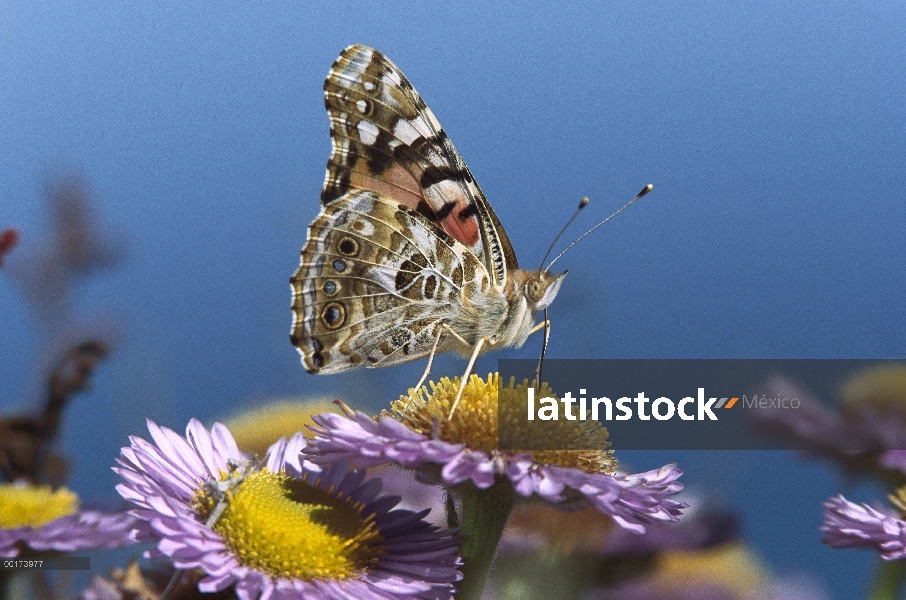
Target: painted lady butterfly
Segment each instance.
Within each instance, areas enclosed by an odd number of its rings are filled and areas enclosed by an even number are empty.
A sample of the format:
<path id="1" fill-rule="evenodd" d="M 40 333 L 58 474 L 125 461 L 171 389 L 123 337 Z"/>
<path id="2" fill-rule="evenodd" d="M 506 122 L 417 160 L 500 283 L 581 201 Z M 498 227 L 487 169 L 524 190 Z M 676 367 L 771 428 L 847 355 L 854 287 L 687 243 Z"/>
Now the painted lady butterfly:
<path id="1" fill-rule="evenodd" d="M 514 251 L 500 223 L 477 183 L 429 108 L 397 67 L 377 50 L 359 45 L 346 48 L 332 67 L 324 86 L 333 147 L 321 196 L 321 211 L 309 228 L 300 266 L 292 278 L 294 320 L 290 337 L 309 373 L 335 373 L 358 366 L 382 367 L 434 356 L 434 352 L 455 352 L 472 358 L 467 374 L 479 353 L 493 346 L 521 346 L 535 327 L 536 314 L 553 302 L 566 274 L 552 275 L 545 270 L 519 270 Z"/>

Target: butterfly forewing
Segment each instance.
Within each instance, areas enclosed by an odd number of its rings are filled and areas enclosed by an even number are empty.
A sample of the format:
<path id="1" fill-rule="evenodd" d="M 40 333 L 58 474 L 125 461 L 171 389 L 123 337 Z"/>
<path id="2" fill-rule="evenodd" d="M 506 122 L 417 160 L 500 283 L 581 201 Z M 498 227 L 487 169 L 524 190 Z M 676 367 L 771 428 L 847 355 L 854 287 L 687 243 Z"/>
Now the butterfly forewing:
<path id="1" fill-rule="evenodd" d="M 346 49 L 334 64 L 325 83 L 325 102 L 331 123 L 333 153 L 328 163 L 322 203 L 328 204 L 352 189 L 371 190 L 388 196 L 412 208 L 466 246 L 483 263 L 496 284 L 503 285 L 508 271 L 517 268 L 517 262 L 508 238 L 466 165 L 428 107 L 398 68 L 378 51 L 362 46 L 353 46 Z"/>

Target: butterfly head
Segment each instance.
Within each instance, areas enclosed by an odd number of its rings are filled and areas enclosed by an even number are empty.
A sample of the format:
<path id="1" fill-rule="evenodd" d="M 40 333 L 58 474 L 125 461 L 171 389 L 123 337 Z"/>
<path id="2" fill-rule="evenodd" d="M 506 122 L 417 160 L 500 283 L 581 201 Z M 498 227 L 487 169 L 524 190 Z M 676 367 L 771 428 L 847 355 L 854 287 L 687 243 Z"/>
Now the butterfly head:
<path id="1" fill-rule="evenodd" d="M 543 270 L 536 271 L 521 271 L 522 277 L 517 277 L 521 286 L 521 291 L 526 300 L 531 313 L 533 314 L 548 307 L 553 302 L 568 271 L 555 275 Z"/>

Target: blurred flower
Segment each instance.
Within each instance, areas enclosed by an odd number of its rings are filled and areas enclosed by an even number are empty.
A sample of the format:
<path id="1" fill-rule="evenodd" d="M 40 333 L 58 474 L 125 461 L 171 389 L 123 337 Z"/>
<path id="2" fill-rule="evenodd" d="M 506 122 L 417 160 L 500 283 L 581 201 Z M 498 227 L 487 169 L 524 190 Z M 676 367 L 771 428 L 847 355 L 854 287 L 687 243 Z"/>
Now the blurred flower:
<path id="1" fill-rule="evenodd" d="M 852 503 L 841 495 L 826 501 L 825 506 L 825 520 L 820 530 L 825 534 L 821 541 L 834 548 L 873 547 L 877 549 L 884 560 L 898 560 L 906 558 L 906 521 L 899 515 L 892 511 L 880 508 L 873 508 L 865 504 L 859 505 Z"/>
<path id="2" fill-rule="evenodd" d="M 14 228 L 7 228 L 7 229 L 0 231 L 0 267 L 3 267 L 5 255 L 13 249 L 18 243 L 20 235 L 18 230 Z"/>
<path id="3" fill-rule="evenodd" d="M 90 274 L 97 270 L 114 266 L 122 254 L 123 244 L 114 240 L 99 228 L 89 189 L 81 178 L 74 176 L 66 176 L 49 185 L 47 191 L 50 212 L 51 230 L 50 238 L 43 247 L 24 256 L 11 266 L 11 274 L 15 277 L 30 303 L 46 321 L 57 327 L 71 319 L 74 304 L 70 297 L 72 286 L 77 278 Z"/>
<path id="4" fill-rule="evenodd" d="M 906 474 L 906 450 L 887 450 L 889 451 L 882 452 L 879 458 L 879 463 L 885 468 L 898 471 L 901 473 Z"/>
<path id="5" fill-rule="evenodd" d="M 774 578 L 761 560 L 738 540 L 739 528 L 734 516 L 703 501 L 694 503 L 678 523 L 660 523 L 649 526 L 644 535 L 634 535 L 618 527 L 607 527 L 607 518 L 586 510 L 550 515 L 556 511 L 539 504 L 517 509 L 500 546 L 501 553 L 489 585 L 494 600 L 515 600 L 525 597 L 558 597 L 594 600 L 819 600 L 827 597 L 806 577 Z"/>
<path id="6" fill-rule="evenodd" d="M 631 580 L 615 588 L 590 596 L 595 600 L 824 600 L 827 596 L 805 577 L 779 578 L 772 577 L 760 559 L 740 543 L 732 543 L 701 551 L 672 551 L 657 555 L 655 568 L 651 574 Z"/>
<path id="7" fill-rule="evenodd" d="M 44 407 L 40 414 L 11 416 L 0 419 L 0 472 L 8 480 L 27 480 L 33 482 L 61 482 L 66 470 L 66 462 L 52 447 L 65 409 L 73 395 L 88 387 L 91 375 L 97 364 L 108 353 L 108 347 L 98 342 L 84 342 L 69 349 L 50 373 Z"/>
<path id="8" fill-rule="evenodd" d="M 47 486 L 36 486 L 18 482 L 14 483 L 0 483 L 0 557 L 15 557 L 26 547 L 36 551 L 56 551 L 67 552 L 80 550 L 116 548 L 133 543 L 129 535 L 136 523 L 134 518 L 124 513 L 109 513 L 81 508 L 77 496 L 65 488 L 54 490 Z"/>
<path id="9" fill-rule="evenodd" d="M 710 506 L 704 501 L 695 504 L 684 512 L 683 519 L 677 522 L 662 522 L 650 524 L 642 536 L 615 525 L 611 518 L 590 508 L 566 511 L 553 509 L 549 504 L 533 503 L 518 507 L 514 512 L 501 542 L 501 552 L 514 552 L 547 549 L 564 553 L 581 552 L 601 557 L 633 556 L 653 554 L 664 550 L 691 549 L 702 549 L 722 544 L 734 539 L 740 534 L 737 519 L 727 511 Z"/>
<path id="10" fill-rule="evenodd" d="M 660 588 L 665 592 L 694 589 L 709 590 L 709 597 L 740 598 L 764 584 L 768 577 L 763 562 L 742 543 L 732 543 L 705 550 L 689 551 L 674 550 L 661 553 L 658 557 L 654 575 L 646 579 L 648 584 Z"/>
<path id="11" fill-rule="evenodd" d="M 313 436 L 307 426 L 315 424 L 311 416 L 326 412 L 337 411 L 337 406 L 330 400 L 324 398 L 304 399 L 300 398 L 278 400 L 240 412 L 223 421 L 241 450 L 252 455 L 264 456 L 272 445 L 281 438 L 289 438 L 299 431 L 308 437 Z"/>
<path id="12" fill-rule="evenodd" d="M 599 595 L 593 596 L 593 600 L 741 600 L 740 596 L 735 595 L 729 590 L 723 588 L 717 584 L 706 581 L 700 581 L 666 584 L 660 581 L 656 582 L 651 582 L 643 580 L 635 580 L 612 590 L 603 591 Z"/>
<path id="13" fill-rule="evenodd" d="M 139 540 L 159 540 L 157 555 L 170 556 L 178 569 L 202 569 L 207 575 L 197 585 L 202 592 L 220 591 L 233 584 L 240 598 L 411 598 L 452 598 L 453 583 L 460 578 L 456 537 L 421 520 L 424 513 L 393 509 L 399 499 L 392 496 L 377 497 L 382 483 L 377 479 L 366 480 L 364 471 L 348 471 L 345 462 L 321 467 L 299 459 L 307 441 L 302 434 L 276 442 L 269 450 L 265 467 L 259 469 L 240 451 L 227 428 L 218 422 L 209 433 L 197 420 L 191 420 L 185 437 L 148 422 L 155 445 L 133 436 L 130 448 L 123 448 L 117 471 L 125 482 L 116 487 L 121 494 L 139 507 L 132 514 L 148 523 L 147 531 L 136 530 Z"/>
<path id="14" fill-rule="evenodd" d="M 175 570 L 171 568 L 161 568 L 157 565 L 149 570 L 143 570 L 135 559 L 125 569 L 113 568 L 108 577 L 94 576 L 91 582 L 80 594 L 81 600 L 159 600 Z M 204 574 L 197 570 L 184 573 L 166 597 L 171 600 L 235 600 L 236 596 L 232 589 L 206 594 L 199 592 L 197 587 L 198 581 Z"/>
<path id="15" fill-rule="evenodd" d="M 895 455 L 883 454 L 884 450 L 906 448 L 906 367 L 895 365 L 866 370 L 843 384 L 841 394 L 843 402 L 840 409 L 829 408 L 804 387 L 782 376 L 771 377 L 764 385 L 764 393 L 771 397 L 794 397 L 800 399 L 800 408 L 793 410 L 775 408 L 753 411 L 753 420 L 765 431 L 797 441 L 804 450 L 834 459 L 852 472 L 874 472 L 883 479 L 890 479 L 891 473 L 882 472 L 901 468 Z"/>
<path id="16" fill-rule="evenodd" d="M 125 570 L 121 569 L 113 569 L 110 579 L 95 575 L 92 579 L 91 584 L 80 593 L 81 600 L 122 600 L 126 598 L 138 600 L 155 600 L 159 598 L 163 587 L 147 581 L 136 560 L 132 561 Z"/>
<path id="17" fill-rule="evenodd" d="M 738 538 L 736 517 L 703 501 L 693 503 L 678 523 L 656 523 L 647 526 L 644 534 L 639 535 L 617 526 L 611 518 L 590 508 L 571 511 L 560 510 L 542 502 L 526 503 L 516 507 L 501 540 L 498 557 L 489 584 L 496 600 L 513 600 L 527 596 L 577 598 L 587 596 L 587 590 L 605 587 L 630 592 L 622 588 L 630 585 L 647 589 L 646 574 L 652 573 L 664 552 L 700 550 L 728 543 Z"/>
<path id="18" fill-rule="evenodd" d="M 386 413 L 374 420 L 359 411 L 348 416 L 329 414 L 316 416 L 316 435 L 305 451 L 311 461 L 322 463 L 349 458 L 355 466 L 369 467 L 394 462 L 408 468 L 419 468 L 424 475 L 436 475 L 445 486 L 471 481 L 478 489 L 488 489 L 500 478 L 509 482 L 516 493 L 523 497 L 537 495 L 549 502 L 558 503 L 568 500 L 585 500 L 598 511 L 610 515 L 622 526 L 643 533 L 645 524 L 663 521 L 675 521 L 686 504 L 670 499 L 684 487 L 675 481 L 682 473 L 674 464 L 636 475 L 614 474 L 615 463 L 610 450 L 573 450 L 522 452 L 506 452 L 497 449 L 498 419 L 498 375 L 490 375 L 485 382 L 474 374 L 465 387 L 459 407 L 448 422 L 447 417 L 459 387 L 459 380 L 442 379 L 439 384 L 430 383 L 434 392 L 426 396 L 423 388 L 392 403 L 393 415 Z M 577 447 L 606 447 L 606 431 L 572 426 L 572 436 L 590 436 Z M 500 401 L 501 406 L 524 401 L 527 384 L 515 388 L 511 379 Z M 548 387 L 542 386 L 540 397 L 553 396 Z"/>
<path id="19" fill-rule="evenodd" d="M 841 397 L 845 410 L 851 412 L 866 409 L 874 409 L 880 413 L 895 413 L 906 418 L 906 365 L 900 364 L 887 364 L 880 366 L 866 369 L 845 381 L 841 387 Z"/>
<path id="20" fill-rule="evenodd" d="M 834 548 L 875 548 L 883 559 L 889 561 L 906 558 L 906 522 L 903 517 L 906 512 L 906 487 L 902 487 L 906 471 L 906 409 L 906 365 L 888 363 L 864 370 L 846 380 L 840 387 L 841 406 L 836 410 L 825 406 L 814 397 L 809 390 L 784 377 L 775 376 L 766 383 L 767 395 L 774 397 L 797 397 L 801 406 L 795 410 L 772 409 L 756 411 L 756 422 L 771 431 L 799 442 L 809 453 L 833 459 L 850 474 L 869 474 L 899 490 L 890 498 L 901 514 L 879 506 L 858 505 L 847 500 L 841 495 L 824 502 L 824 522 L 820 529 L 824 534 L 822 542 Z M 888 573 L 882 569 L 875 585 L 886 590 Z M 903 575 L 899 572 L 892 579 L 899 581 Z"/>

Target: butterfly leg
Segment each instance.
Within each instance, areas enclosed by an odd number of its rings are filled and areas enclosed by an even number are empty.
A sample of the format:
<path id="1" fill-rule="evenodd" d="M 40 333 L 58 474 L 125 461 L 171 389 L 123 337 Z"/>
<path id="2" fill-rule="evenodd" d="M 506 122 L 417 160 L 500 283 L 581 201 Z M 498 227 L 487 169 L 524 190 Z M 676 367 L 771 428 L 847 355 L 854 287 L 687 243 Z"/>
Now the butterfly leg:
<path id="1" fill-rule="evenodd" d="M 430 371 L 439 341 L 444 331 L 444 327 L 453 331 L 444 323 L 438 330 L 428 361 L 426 368 L 421 378 L 415 387 L 416 392 L 420 390 Z"/>
<path id="2" fill-rule="evenodd" d="M 545 340 L 549 339 L 549 329 L 551 322 L 546 319 L 541 323 L 540 323 L 531 329 L 526 337 L 527 337 L 536 332 L 544 328 L 547 328 L 545 335 Z"/>
<path id="3" fill-rule="evenodd" d="M 465 372 L 462 378 L 456 398 L 452 406 L 446 421 L 450 421 L 459 403 L 470 374 L 480 352 L 482 348 L 485 344 L 492 346 L 496 344 L 496 340 L 491 339 L 487 336 L 482 336 L 475 345 Z"/>
<path id="4" fill-rule="evenodd" d="M 447 330 L 459 341 L 465 346 L 470 346 L 469 342 L 468 342 L 461 336 L 452 329 L 446 322 L 441 325 Z"/>

